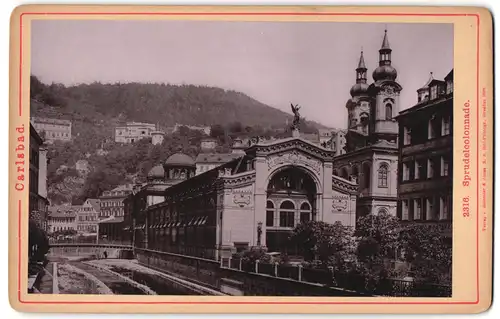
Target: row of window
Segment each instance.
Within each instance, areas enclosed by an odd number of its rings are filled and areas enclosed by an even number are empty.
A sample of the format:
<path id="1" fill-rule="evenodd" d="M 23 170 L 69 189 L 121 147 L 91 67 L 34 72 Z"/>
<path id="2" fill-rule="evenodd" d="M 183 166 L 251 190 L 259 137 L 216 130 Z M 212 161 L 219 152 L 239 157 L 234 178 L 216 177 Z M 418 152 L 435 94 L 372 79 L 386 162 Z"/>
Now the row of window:
<path id="1" fill-rule="evenodd" d="M 53 227 L 52 230 L 54 232 L 59 231 L 70 230 L 74 230 L 74 227 L 68 226 L 62 226 L 60 227 Z"/>
<path id="2" fill-rule="evenodd" d="M 50 137 L 54 138 L 59 137 L 57 138 L 62 137 L 70 137 L 70 134 L 67 133 L 55 132 L 46 131 L 45 134 L 46 132 L 46 137 Z"/>
<path id="3" fill-rule="evenodd" d="M 102 218 L 110 217 L 111 216 L 120 217 L 124 216 L 124 210 L 122 209 L 118 209 L 120 210 L 113 210 L 105 211 L 101 211 L 99 216 Z"/>
<path id="4" fill-rule="evenodd" d="M 50 221 L 52 224 L 57 223 L 73 223 L 75 221 L 75 217 L 66 217 L 68 218 L 55 217 L 57 218 L 51 217 L 49 215 Z"/>
<path id="5" fill-rule="evenodd" d="M 423 123 L 419 122 L 418 125 L 412 128 L 404 126 L 404 133 L 403 141 L 404 145 L 416 144 L 423 143 L 429 140 L 443 136 L 451 135 L 451 122 L 450 115 L 441 116 L 433 115 L 427 122 Z"/>
<path id="6" fill-rule="evenodd" d="M 97 216 L 90 216 L 86 215 L 88 216 L 78 216 L 78 221 L 96 221 L 98 220 Z"/>
<path id="7" fill-rule="evenodd" d="M 451 216 L 451 212 L 452 204 L 451 195 L 445 195 L 443 196 L 434 196 L 414 199 L 402 200 L 402 214 L 401 219 L 410 221 L 415 220 L 449 220 Z"/>
<path id="8" fill-rule="evenodd" d="M 104 201 L 99 205 L 102 207 L 121 207 L 123 206 L 123 202 L 121 201 Z"/>
<path id="9" fill-rule="evenodd" d="M 422 159 L 413 161 L 403 162 L 403 173 L 402 180 L 405 181 L 417 180 L 430 179 L 440 177 L 451 176 L 450 158 L 447 156 L 441 156 L 439 157 L 433 157 L 426 159 Z"/>
<path id="10" fill-rule="evenodd" d="M 267 201 L 266 220 L 266 227 L 278 227 L 293 228 L 300 223 L 306 222 L 312 220 L 313 218 L 310 204 L 305 202 L 301 204 L 300 208 L 296 209 L 296 207 L 294 203 L 290 201 L 285 201 L 281 203 L 279 209 L 275 209 L 272 201 Z"/>
<path id="11" fill-rule="evenodd" d="M 92 232 L 96 232 L 97 230 L 97 226 L 95 225 L 78 225 L 77 228 L 78 231 Z"/>

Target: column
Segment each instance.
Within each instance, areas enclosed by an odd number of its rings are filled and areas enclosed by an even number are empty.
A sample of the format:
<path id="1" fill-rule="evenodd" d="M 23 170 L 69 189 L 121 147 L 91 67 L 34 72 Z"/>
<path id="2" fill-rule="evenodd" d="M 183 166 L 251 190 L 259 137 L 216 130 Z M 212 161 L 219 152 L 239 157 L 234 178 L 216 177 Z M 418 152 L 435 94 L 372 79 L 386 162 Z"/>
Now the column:
<path id="1" fill-rule="evenodd" d="M 321 201 L 321 203 L 318 207 L 318 219 L 323 221 L 327 218 L 327 214 L 331 213 L 333 192 L 332 188 L 333 168 L 333 162 L 325 162 L 323 165 L 323 178 L 322 185 L 320 185 L 320 189 L 317 189 L 318 193 L 323 193 L 318 196 L 318 205 Z"/>
<path id="2" fill-rule="evenodd" d="M 267 190 L 268 167 L 266 163 L 266 159 L 263 157 L 257 157 L 255 160 L 255 164 L 256 178 L 254 188 L 254 220 L 253 225 L 249 225 L 252 229 L 253 234 L 252 239 L 250 246 L 254 246 L 257 245 L 257 224 L 260 220 L 262 223 L 261 246 L 266 246 L 266 203 L 267 197 L 266 188 Z"/>

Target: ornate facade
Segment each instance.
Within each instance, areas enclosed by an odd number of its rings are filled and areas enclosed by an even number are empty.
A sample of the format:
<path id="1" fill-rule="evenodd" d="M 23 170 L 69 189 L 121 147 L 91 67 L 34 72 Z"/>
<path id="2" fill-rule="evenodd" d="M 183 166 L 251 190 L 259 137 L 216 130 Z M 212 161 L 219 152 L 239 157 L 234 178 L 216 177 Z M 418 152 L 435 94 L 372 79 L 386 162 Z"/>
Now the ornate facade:
<path id="1" fill-rule="evenodd" d="M 355 226 L 356 194 L 356 184 L 332 174 L 334 152 L 299 137 L 278 140 L 257 142 L 245 148 L 242 155 L 220 166 L 197 175 L 192 172 L 192 160 L 187 160 L 184 155 L 172 155 L 185 160 L 184 164 L 189 171 L 185 179 L 173 184 L 167 182 L 169 174 L 156 174 L 156 182 L 152 180 L 125 199 L 125 229 L 129 234 L 127 238 L 137 247 L 166 251 L 215 259 L 219 258 L 222 247 L 229 246 L 243 249 L 255 246 L 264 246 L 271 250 L 286 251 L 286 239 L 293 228 L 301 222 L 315 220 L 331 223 L 339 221 L 348 226 Z M 164 172 L 168 171 L 171 166 L 164 164 Z M 159 200 L 150 201 L 153 197 Z M 164 185 L 162 189 L 157 185 Z"/>
<path id="2" fill-rule="evenodd" d="M 356 71 L 356 82 L 350 90 L 351 97 L 346 104 L 348 112 L 348 131 L 346 135 L 346 153 L 336 157 L 334 163 L 334 174 L 355 183 L 359 197 L 357 203 L 357 216 L 359 217 L 369 214 L 376 214 L 384 210 L 396 216 L 397 198 L 397 184 L 398 150 L 397 142 L 398 132 L 398 124 L 395 118 L 399 111 L 399 95 L 403 87 L 396 81 L 397 71 L 392 65 L 391 55 L 392 51 L 390 47 L 387 32 L 385 31 L 379 55 L 379 66 L 374 70 L 372 76 L 374 81 L 371 85 L 367 83 L 367 69 L 362 51 Z"/>

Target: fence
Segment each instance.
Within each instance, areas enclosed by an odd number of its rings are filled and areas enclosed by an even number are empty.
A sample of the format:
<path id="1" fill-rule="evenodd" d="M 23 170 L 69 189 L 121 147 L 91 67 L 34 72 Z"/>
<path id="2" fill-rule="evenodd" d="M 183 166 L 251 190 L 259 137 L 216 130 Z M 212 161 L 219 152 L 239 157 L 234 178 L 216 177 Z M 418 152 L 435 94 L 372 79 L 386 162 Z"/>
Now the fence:
<path id="1" fill-rule="evenodd" d="M 325 285 L 329 287 L 334 287 L 341 288 L 366 294 L 374 294 L 382 296 L 409 297 L 451 297 L 452 291 L 451 286 L 416 282 L 409 280 L 405 280 L 389 278 L 377 280 L 371 280 L 360 274 L 334 273 L 332 269 L 323 269 L 307 268 L 300 265 L 289 265 L 264 263 L 259 261 L 250 262 L 237 258 L 232 258 L 225 264 L 229 268 L 248 272 L 268 275 L 280 278 L 286 278 L 309 283 Z"/>

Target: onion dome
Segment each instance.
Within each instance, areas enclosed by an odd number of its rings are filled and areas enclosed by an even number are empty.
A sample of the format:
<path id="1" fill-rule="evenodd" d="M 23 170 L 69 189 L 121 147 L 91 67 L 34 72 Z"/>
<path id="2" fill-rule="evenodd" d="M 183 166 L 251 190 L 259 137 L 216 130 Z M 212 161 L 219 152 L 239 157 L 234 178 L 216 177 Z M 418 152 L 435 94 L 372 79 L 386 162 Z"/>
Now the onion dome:
<path id="1" fill-rule="evenodd" d="M 151 180 L 164 179 L 165 175 L 165 173 L 164 169 L 162 165 L 156 165 L 158 166 L 154 166 L 149 172 L 147 176 L 148 180 Z"/>
<path id="2" fill-rule="evenodd" d="M 390 65 L 383 65 L 376 68 L 373 73 L 373 79 L 376 81 L 388 80 L 395 81 L 397 77 L 397 72 L 395 68 Z"/>
<path id="3" fill-rule="evenodd" d="M 350 93 L 352 97 L 361 95 L 368 94 L 369 85 L 365 83 L 355 83 L 357 84 L 353 85 L 350 91 Z"/>
<path id="4" fill-rule="evenodd" d="M 191 167 L 195 167 L 196 165 L 194 160 L 189 156 L 185 154 L 181 153 L 177 153 L 172 155 L 165 161 L 165 166 L 174 166 Z"/>

